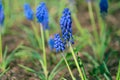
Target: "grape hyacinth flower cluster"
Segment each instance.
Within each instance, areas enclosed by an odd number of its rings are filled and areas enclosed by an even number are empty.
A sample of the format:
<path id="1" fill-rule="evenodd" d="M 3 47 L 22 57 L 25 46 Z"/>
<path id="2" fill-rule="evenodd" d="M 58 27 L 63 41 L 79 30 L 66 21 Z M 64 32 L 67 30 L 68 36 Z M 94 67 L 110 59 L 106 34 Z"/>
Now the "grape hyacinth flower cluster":
<path id="1" fill-rule="evenodd" d="M 48 22 L 49 18 L 48 20 L 49 15 L 48 14 L 48 10 L 45 3 L 43 2 L 42 1 L 38 7 L 37 6 L 36 12 L 36 16 L 39 23 L 41 23 L 44 29 L 44 30 L 49 29 L 48 23 L 49 21 Z"/>
<path id="2" fill-rule="evenodd" d="M 62 43 L 62 39 L 61 39 L 59 34 L 55 34 L 54 37 L 54 47 L 56 50 L 56 52 L 64 51 L 65 50 L 65 46 L 63 42 Z"/>
<path id="3" fill-rule="evenodd" d="M 34 16 L 34 13 L 29 4 L 25 3 L 27 4 L 24 4 L 24 11 L 25 17 L 29 20 L 33 20 Z"/>
<path id="4" fill-rule="evenodd" d="M 71 13 L 69 9 L 67 8 L 65 8 L 63 12 L 62 16 L 60 20 L 61 31 L 62 33 L 62 37 L 64 40 L 65 45 L 68 41 L 69 42 L 74 43 L 72 35 L 72 24 Z"/>
<path id="5" fill-rule="evenodd" d="M 60 20 L 60 24 L 62 35 L 62 39 L 61 39 L 59 34 L 55 34 L 54 39 L 54 47 L 56 50 L 56 52 L 63 51 L 65 50 L 65 46 L 67 43 L 68 42 L 72 43 L 73 44 L 74 43 L 72 35 L 72 24 L 71 13 L 69 9 L 67 8 L 66 7 L 63 11 L 63 12 L 62 16 Z M 63 38 L 63 42 L 62 40 Z"/>
<path id="6" fill-rule="evenodd" d="M 100 9 L 100 13 L 107 13 L 108 11 L 108 0 L 100 0 L 100 5 L 99 3 Z"/>
<path id="7" fill-rule="evenodd" d="M 0 26 L 2 26 L 4 22 L 5 15 L 4 14 L 2 3 L 0 1 Z"/>

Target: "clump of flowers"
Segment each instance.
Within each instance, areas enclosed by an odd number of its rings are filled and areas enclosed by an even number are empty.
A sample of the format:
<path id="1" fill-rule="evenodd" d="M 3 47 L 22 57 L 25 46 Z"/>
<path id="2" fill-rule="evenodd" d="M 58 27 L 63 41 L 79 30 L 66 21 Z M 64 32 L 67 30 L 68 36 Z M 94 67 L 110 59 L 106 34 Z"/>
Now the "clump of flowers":
<path id="1" fill-rule="evenodd" d="M 24 11 L 25 17 L 29 20 L 33 20 L 34 18 L 34 13 L 29 4 L 27 3 L 25 4 L 24 5 Z"/>
<path id="2" fill-rule="evenodd" d="M 74 43 L 72 35 L 72 22 L 71 13 L 69 9 L 67 8 L 66 7 L 63 11 L 62 16 L 60 20 L 60 24 L 62 33 L 62 37 L 64 40 L 65 45 L 68 41 L 69 42 Z"/>
<path id="3" fill-rule="evenodd" d="M 62 39 L 61 39 L 59 34 L 55 34 L 54 37 L 54 47 L 56 50 L 56 52 L 64 51 L 65 50 L 65 46 L 63 42 L 62 43 Z"/>
<path id="4" fill-rule="evenodd" d="M 107 13 L 108 11 L 108 0 L 100 0 L 100 5 L 99 3 L 100 9 L 100 13 Z"/>
<path id="5" fill-rule="evenodd" d="M 36 16 L 39 23 L 41 23 L 44 29 L 49 29 L 48 23 L 49 21 L 48 22 L 49 18 L 47 17 L 49 17 L 48 12 L 48 10 L 45 3 L 43 2 L 42 1 L 38 7 L 37 6 L 36 12 Z"/>
<path id="6" fill-rule="evenodd" d="M 5 16 L 4 13 L 3 7 L 1 2 L 0 4 L 0 26 L 3 25 Z"/>

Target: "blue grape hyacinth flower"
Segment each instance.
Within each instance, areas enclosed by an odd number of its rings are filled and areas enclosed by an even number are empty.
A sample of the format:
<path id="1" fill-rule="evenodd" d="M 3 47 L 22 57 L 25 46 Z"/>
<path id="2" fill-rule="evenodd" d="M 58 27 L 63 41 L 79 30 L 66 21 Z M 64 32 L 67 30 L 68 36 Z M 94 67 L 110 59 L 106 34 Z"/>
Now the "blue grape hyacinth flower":
<path id="1" fill-rule="evenodd" d="M 108 11 L 108 0 L 100 0 L 99 7 L 100 5 L 100 13 L 107 13 Z"/>
<path id="2" fill-rule="evenodd" d="M 68 41 L 69 42 L 74 43 L 72 35 L 72 22 L 71 13 L 69 9 L 67 8 L 65 8 L 62 14 L 62 16 L 60 20 L 60 24 L 62 33 L 62 37 L 64 40 L 65 45 Z"/>
<path id="3" fill-rule="evenodd" d="M 3 7 L 1 2 L 0 4 L 0 26 L 2 26 L 4 22 L 4 18 L 5 18 Z"/>
<path id="4" fill-rule="evenodd" d="M 34 16 L 34 12 L 33 11 L 28 3 L 24 4 L 24 11 L 25 17 L 29 20 L 33 20 Z"/>
<path id="5" fill-rule="evenodd" d="M 36 11 L 36 15 L 38 22 L 42 24 L 42 25 L 45 30 L 48 29 L 49 29 L 48 22 L 49 24 L 49 19 L 48 10 L 45 3 L 43 2 L 42 1 L 38 7 L 37 7 Z"/>
<path id="6" fill-rule="evenodd" d="M 54 47 L 56 50 L 56 52 L 64 51 L 65 50 L 65 46 L 63 42 L 62 43 L 62 39 L 61 39 L 59 34 L 55 34 L 54 37 Z"/>
<path id="7" fill-rule="evenodd" d="M 54 47 L 54 40 L 52 36 L 50 36 L 50 38 L 48 42 L 50 50 L 53 51 Z"/>

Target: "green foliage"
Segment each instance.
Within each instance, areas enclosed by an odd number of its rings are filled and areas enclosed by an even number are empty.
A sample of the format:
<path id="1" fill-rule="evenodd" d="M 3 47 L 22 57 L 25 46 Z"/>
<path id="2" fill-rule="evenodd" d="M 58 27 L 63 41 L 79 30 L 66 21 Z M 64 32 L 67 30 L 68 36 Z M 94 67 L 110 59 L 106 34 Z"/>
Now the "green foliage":
<path id="1" fill-rule="evenodd" d="M 21 30 L 25 31 L 25 32 L 27 36 L 27 41 L 29 41 L 30 45 L 34 47 L 35 48 L 39 48 L 39 46 L 37 40 L 33 31 L 34 30 L 32 30 L 27 26 L 22 25 L 21 27 L 20 25 Z M 41 39 L 40 38 L 40 40 L 41 40 Z"/>
<path id="2" fill-rule="evenodd" d="M 69 7 L 72 12 L 73 26 L 73 28 L 78 31 L 73 31 L 74 36 L 75 44 L 73 48 L 73 53 L 69 52 L 65 53 L 65 58 L 66 58 L 68 62 L 70 67 L 75 68 L 77 68 L 75 66 L 78 61 L 79 66 L 83 74 L 83 75 L 87 76 L 86 73 L 86 68 L 85 70 L 83 66 L 90 65 L 87 67 L 89 72 L 88 72 L 94 79 L 95 80 L 101 80 L 102 75 L 102 79 L 111 80 L 112 80 L 112 76 L 109 70 L 108 64 L 107 64 L 109 60 L 109 56 L 115 55 L 115 53 L 118 54 L 117 50 L 112 49 L 111 43 L 113 35 L 111 34 L 113 33 L 118 36 L 120 36 L 120 29 L 116 29 L 118 30 L 116 31 L 111 32 L 109 27 L 110 27 L 107 23 L 107 19 L 105 18 L 101 18 L 101 14 L 99 12 L 99 1 L 93 1 L 92 3 L 88 4 L 89 21 L 92 27 L 91 26 L 91 31 L 83 25 L 80 23 L 79 16 L 82 17 L 82 14 L 79 14 L 79 10 L 84 9 L 86 10 L 87 2 L 84 0 L 85 1 L 79 0 L 75 0 L 76 4 L 71 7 L 69 2 L 68 1 L 70 0 L 59 0 L 51 0 L 53 1 L 45 0 L 23 0 L 19 1 L 15 0 L 2 0 L 4 8 L 5 14 L 5 21 L 3 30 L 4 34 L 8 34 L 8 35 L 13 33 L 17 34 L 18 33 L 13 30 L 11 32 L 11 27 L 19 27 L 20 29 L 21 30 L 25 32 L 25 37 L 27 42 L 29 42 L 27 46 L 19 45 L 18 47 L 8 54 L 8 50 L 6 46 L 4 53 L 3 54 L 3 60 L 1 64 L 0 65 L 0 77 L 2 76 L 10 69 L 9 64 L 14 60 L 18 58 L 19 58 L 25 61 L 28 60 L 33 61 L 31 62 L 35 63 L 35 60 L 39 61 L 40 65 L 41 68 L 37 71 L 21 64 L 17 64 L 21 67 L 25 69 L 25 70 L 37 75 L 41 80 L 46 80 L 46 76 L 44 70 L 46 66 L 44 65 L 45 61 L 42 55 L 43 48 L 42 43 L 45 42 L 45 52 L 47 52 L 48 46 L 46 45 L 48 38 L 49 34 L 47 35 L 47 40 L 42 41 L 42 37 L 46 37 L 44 34 L 41 37 L 40 32 L 41 32 L 38 25 L 36 24 L 38 20 L 34 19 L 33 23 L 25 20 L 23 9 L 23 4 L 27 2 L 28 4 L 29 2 L 32 7 L 33 11 L 36 12 L 36 8 L 38 4 L 42 1 L 46 2 L 50 14 L 48 15 L 50 16 L 49 20 L 50 32 L 49 30 L 50 35 L 52 35 L 56 32 L 60 32 L 59 23 L 59 21 L 62 11 L 65 7 Z M 65 68 L 66 68 L 65 63 L 63 58 L 62 57 L 58 63 L 57 61 L 57 63 L 52 70 L 48 70 L 48 80 L 53 80 L 56 75 Z M 109 14 L 115 14 L 120 8 L 120 1 L 118 0 L 109 0 Z M 119 63 L 118 71 L 117 73 L 116 80 L 120 80 L 120 61 Z M 71 60 L 73 55 L 72 54 L 74 53 L 75 58 L 77 61 L 75 64 L 75 62 Z M 79 54 L 83 55 L 86 59 L 85 61 L 81 59 L 79 55 L 77 54 Z M 66 80 L 64 77 L 65 74 L 63 74 L 60 80 Z M 48 52 L 51 55 L 55 52 Z M 49 60 L 45 63 L 50 63 L 51 60 Z M 108 53 L 107 51 L 110 47 L 110 51 Z M 2 45 L 0 45 L 0 49 L 2 49 Z M 57 56 L 53 55 L 53 59 Z M 118 40 L 120 44 L 120 39 L 118 39 Z M 84 62 L 88 60 L 88 63 Z M 84 7 L 80 7 L 83 5 L 84 5 Z M 23 33 L 20 35 L 24 35 Z M 50 67 L 49 65 L 46 67 Z M 115 26 L 110 25 L 113 27 Z M 60 56 L 59 54 L 56 55 Z"/>
<path id="3" fill-rule="evenodd" d="M 57 73 L 64 69 L 65 67 L 65 66 L 61 64 L 63 63 L 63 59 L 61 59 L 53 69 L 50 73 L 49 71 L 49 75 L 47 80 L 53 80 L 53 79 Z M 43 68 L 38 71 L 36 71 L 30 68 L 19 64 L 19 66 L 23 68 L 27 71 L 31 72 L 37 75 L 40 79 L 45 80 L 46 80 L 46 77 L 44 71 L 43 73 Z M 38 60 L 42 66 L 43 67 L 44 67 L 43 62 L 43 58 L 40 58 L 42 57 L 38 54 L 40 53 L 36 53 L 36 55 L 34 52 L 34 56 L 30 56 L 33 58 Z M 20 56 L 22 56 L 18 54 L 20 53 L 17 53 L 17 56 Z M 25 55 L 26 50 L 24 53 Z M 27 52 L 27 54 L 28 54 L 28 53 Z M 39 58 L 36 58 L 37 57 Z M 61 66 L 61 65 L 62 65 L 62 66 Z"/>
<path id="4" fill-rule="evenodd" d="M 20 47 L 21 45 L 22 44 L 18 45 L 16 49 L 15 49 L 8 55 L 7 56 L 8 51 L 7 53 L 8 48 L 6 47 L 4 52 L 2 62 L 0 64 L 0 77 L 2 77 L 6 71 L 7 72 L 9 69 L 9 65 L 15 58 L 15 54 Z"/>

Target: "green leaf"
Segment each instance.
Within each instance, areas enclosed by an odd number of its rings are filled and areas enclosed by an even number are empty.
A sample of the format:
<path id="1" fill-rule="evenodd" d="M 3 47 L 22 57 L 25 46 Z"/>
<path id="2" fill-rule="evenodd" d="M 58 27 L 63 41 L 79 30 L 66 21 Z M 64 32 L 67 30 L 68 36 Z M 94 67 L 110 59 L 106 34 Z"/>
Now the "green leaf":
<path id="1" fill-rule="evenodd" d="M 93 56 L 92 57 L 89 53 L 85 52 L 82 52 L 83 55 L 87 57 L 91 62 L 92 60 L 92 62 L 96 68 L 97 67 L 99 66 L 99 63 L 95 60 Z"/>
<path id="2" fill-rule="evenodd" d="M 30 68 L 20 64 L 17 65 L 24 69 L 30 72 L 35 73 L 36 73 L 36 71 Z"/>
<path id="3" fill-rule="evenodd" d="M 63 67 L 59 68 L 63 61 L 63 57 L 53 69 L 50 74 L 48 79 L 51 80 L 53 80 L 54 76 L 62 69 L 62 68 Z"/>
<path id="4" fill-rule="evenodd" d="M 8 47 L 6 45 L 3 57 L 4 61 L 5 60 L 7 56 Z"/>
<path id="5" fill-rule="evenodd" d="M 33 47 L 38 48 L 38 44 L 34 34 L 32 30 L 30 30 L 32 29 L 27 26 L 21 25 L 20 28 L 26 32 L 27 36 L 27 38 L 30 43 Z"/>
<path id="6" fill-rule="evenodd" d="M 10 69 L 8 68 L 6 69 L 1 73 L 0 74 L 0 78 Z"/>
<path id="7" fill-rule="evenodd" d="M 117 73 L 116 80 L 120 80 L 120 62 L 119 60 L 118 72 Z"/>
<path id="8" fill-rule="evenodd" d="M 63 63 L 64 61 L 64 59 L 62 58 L 55 67 L 54 67 L 49 76 L 49 80 L 53 80 L 53 79 L 55 75 L 66 67 L 65 63 Z M 64 53 L 66 57 L 67 60 L 70 60 L 72 58 L 72 54 L 70 53 Z M 70 61 L 71 62 L 68 62 L 69 65 L 73 65 L 74 63 Z"/>
<path id="9" fill-rule="evenodd" d="M 1 76 L 9 70 L 9 66 L 7 66 L 11 63 L 10 62 L 14 60 L 14 55 L 16 51 L 20 48 L 21 44 L 17 46 L 18 47 L 14 49 L 16 50 L 13 50 L 7 57 L 7 47 L 6 47 L 4 52 L 3 59 L 2 63 L 0 64 L 0 68 L 2 71 L 2 73 L 0 75 Z"/>

